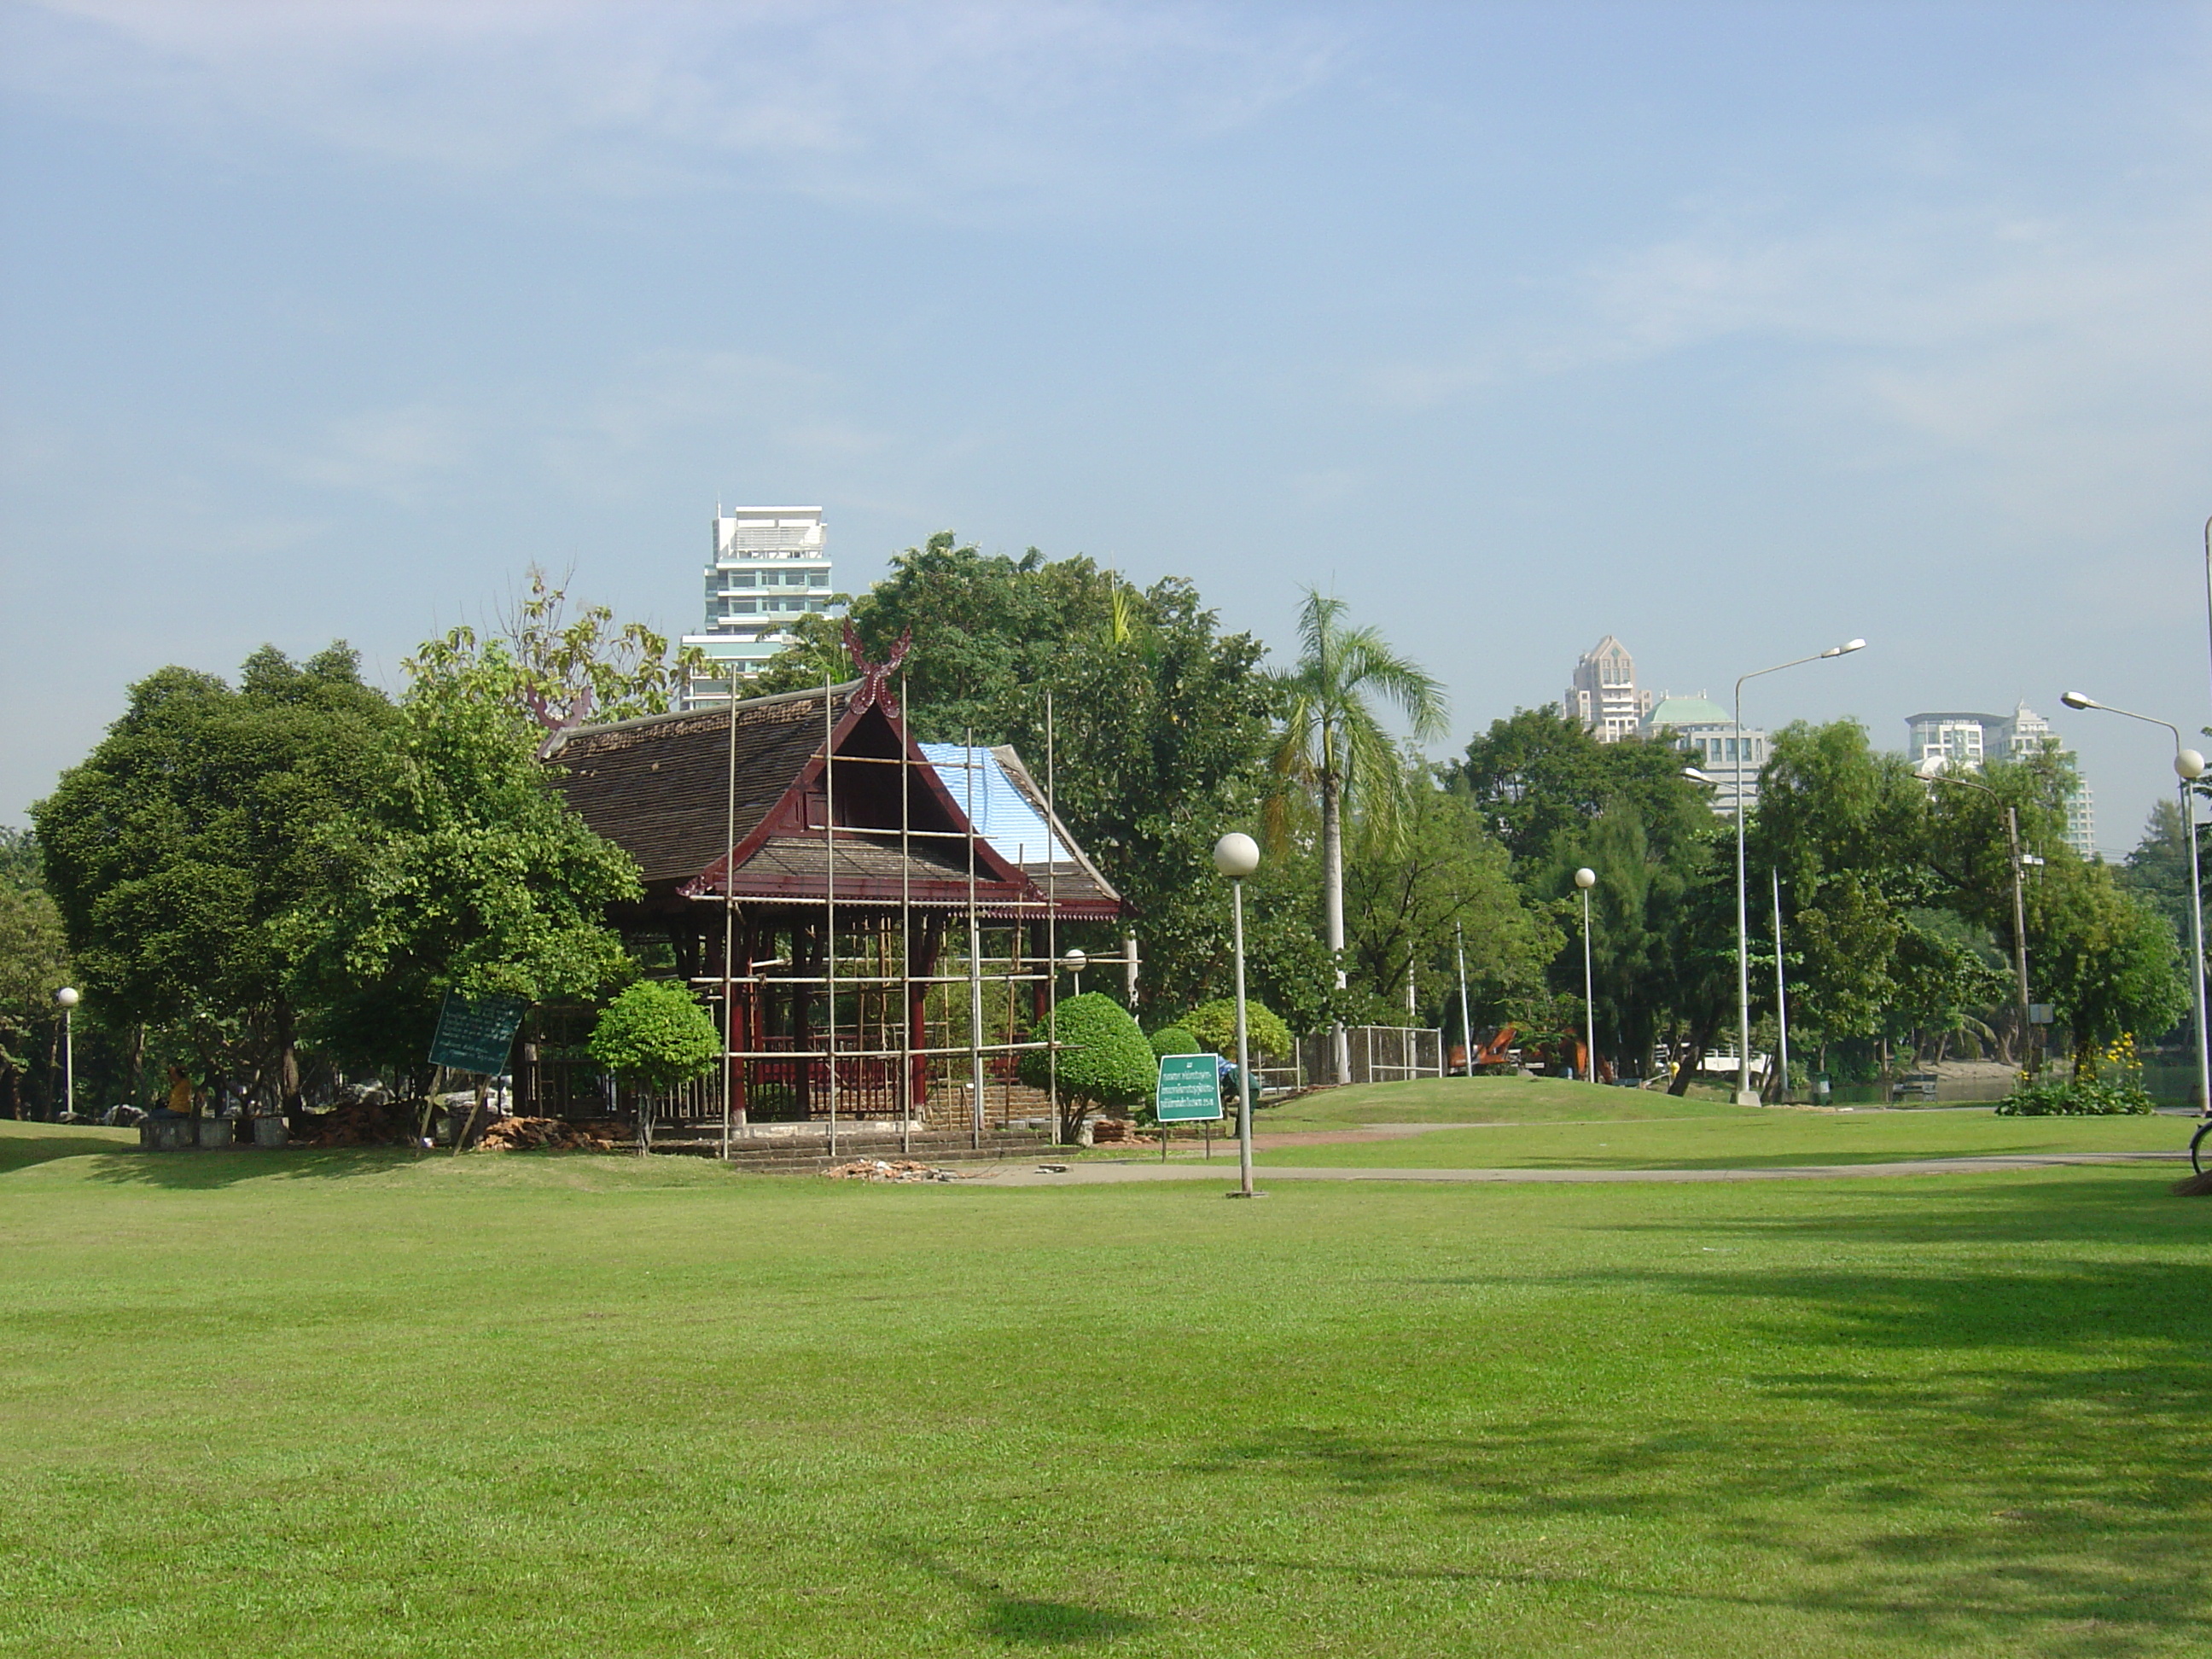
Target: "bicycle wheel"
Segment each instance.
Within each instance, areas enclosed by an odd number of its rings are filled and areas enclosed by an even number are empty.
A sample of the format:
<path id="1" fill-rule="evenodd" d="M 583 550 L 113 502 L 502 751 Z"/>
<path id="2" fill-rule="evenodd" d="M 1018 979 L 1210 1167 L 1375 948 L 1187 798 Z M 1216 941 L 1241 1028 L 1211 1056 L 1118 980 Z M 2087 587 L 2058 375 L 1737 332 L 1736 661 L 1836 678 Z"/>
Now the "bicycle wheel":
<path id="1" fill-rule="evenodd" d="M 2206 1120 L 2192 1135 L 2190 1146 L 2190 1155 L 2193 1171 L 2201 1176 L 2205 1172 L 2201 1149 L 2208 1135 L 2212 1135 L 2212 1120 Z"/>

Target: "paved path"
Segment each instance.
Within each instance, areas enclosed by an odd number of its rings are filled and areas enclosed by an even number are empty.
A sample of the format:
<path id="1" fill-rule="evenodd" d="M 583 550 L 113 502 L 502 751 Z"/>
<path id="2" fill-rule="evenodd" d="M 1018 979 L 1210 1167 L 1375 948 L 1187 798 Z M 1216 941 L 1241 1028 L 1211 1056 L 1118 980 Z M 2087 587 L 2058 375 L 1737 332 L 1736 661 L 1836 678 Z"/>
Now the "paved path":
<path id="1" fill-rule="evenodd" d="M 1292 1181 L 1357 1181 L 1530 1183 L 1698 1182 L 1821 1179 L 2017 1171 L 2053 1167 L 2115 1164 L 2187 1162 L 2186 1152 L 2131 1152 L 1968 1157 L 1880 1163 L 1719 1169 L 1389 1169 L 1256 1166 L 1255 1176 L 1272 1184 Z M 1061 1166 L 1030 1162 L 1010 1163 L 963 1175 L 969 1182 L 1009 1187 L 1036 1187 L 1160 1181 L 1235 1183 L 1238 1169 L 1232 1157 L 1209 1164 L 1148 1161 L 1074 1163 Z"/>

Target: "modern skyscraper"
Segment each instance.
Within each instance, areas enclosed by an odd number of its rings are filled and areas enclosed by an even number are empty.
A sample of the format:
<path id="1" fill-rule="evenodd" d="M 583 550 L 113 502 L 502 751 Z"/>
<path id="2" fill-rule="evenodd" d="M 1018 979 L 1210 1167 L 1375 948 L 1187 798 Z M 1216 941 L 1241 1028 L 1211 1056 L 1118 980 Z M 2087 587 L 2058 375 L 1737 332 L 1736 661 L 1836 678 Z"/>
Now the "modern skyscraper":
<path id="1" fill-rule="evenodd" d="M 1907 759 L 1916 766 L 1932 757 L 1962 770 L 1978 770 L 1987 760 L 2025 761 L 2058 742 L 2047 720 L 2022 701 L 2009 716 L 1973 712 L 1929 712 L 1908 716 Z M 2072 849 L 2085 859 L 2095 855 L 2094 794 L 2086 781 L 2078 780 L 2067 797 L 2064 838 Z M 2072 752 L 2060 750 L 2061 757 L 2072 761 Z"/>
<path id="2" fill-rule="evenodd" d="M 1632 657 L 1615 637 L 1608 634 L 1577 661 L 1571 683 L 1563 700 L 1564 713 L 1583 724 L 1600 741 L 1608 743 L 1638 734 L 1655 701 L 1652 693 L 1638 689 Z"/>
<path id="3" fill-rule="evenodd" d="M 713 521 L 713 559 L 705 569 L 705 619 L 703 631 L 683 636 L 683 645 L 702 648 L 708 666 L 686 687 L 686 707 L 709 706 L 727 699 L 731 678 L 752 678 L 792 637 L 787 627 L 800 615 L 829 611 L 832 605 L 831 562 L 826 549 L 822 507 L 719 507 Z"/>

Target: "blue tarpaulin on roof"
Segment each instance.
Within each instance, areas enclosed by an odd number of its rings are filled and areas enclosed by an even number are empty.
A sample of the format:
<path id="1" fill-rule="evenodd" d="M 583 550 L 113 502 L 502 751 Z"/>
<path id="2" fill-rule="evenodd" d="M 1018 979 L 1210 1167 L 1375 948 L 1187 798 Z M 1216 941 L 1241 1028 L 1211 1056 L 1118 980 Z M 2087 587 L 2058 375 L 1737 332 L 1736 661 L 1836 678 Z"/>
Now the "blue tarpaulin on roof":
<path id="1" fill-rule="evenodd" d="M 988 748 L 927 743 L 918 745 L 939 775 L 955 803 L 967 811 L 982 839 L 1000 854 L 1018 866 L 1073 862 L 1073 856 L 1017 786 Z"/>

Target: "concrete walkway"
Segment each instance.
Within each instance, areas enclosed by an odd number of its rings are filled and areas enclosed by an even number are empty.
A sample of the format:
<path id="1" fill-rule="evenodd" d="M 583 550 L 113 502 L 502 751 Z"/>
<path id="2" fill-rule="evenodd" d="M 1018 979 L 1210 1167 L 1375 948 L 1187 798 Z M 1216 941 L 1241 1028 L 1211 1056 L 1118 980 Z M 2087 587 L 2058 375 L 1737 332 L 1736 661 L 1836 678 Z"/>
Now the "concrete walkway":
<path id="1" fill-rule="evenodd" d="M 2130 1152 L 1969 1157 L 1879 1163 L 1718 1169 L 1390 1169 L 1255 1166 L 1255 1178 L 1272 1184 L 1297 1181 L 1335 1181 L 1530 1183 L 1698 1182 L 1823 1179 L 2021 1171 L 2045 1168 L 2118 1164 L 2187 1162 L 2186 1152 Z M 1038 1187 L 1162 1181 L 1236 1183 L 1238 1170 L 1233 1155 L 1208 1164 L 1148 1161 L 1073 1163 L 1060 1167 L 1030 1162 L 1011 1163 L 963 1174 L 964 1182 L 1007 1187 Z"/>

